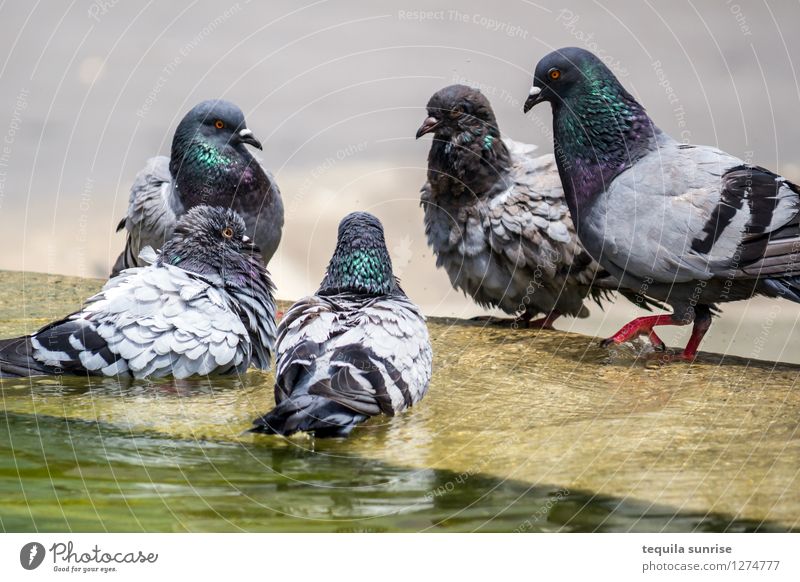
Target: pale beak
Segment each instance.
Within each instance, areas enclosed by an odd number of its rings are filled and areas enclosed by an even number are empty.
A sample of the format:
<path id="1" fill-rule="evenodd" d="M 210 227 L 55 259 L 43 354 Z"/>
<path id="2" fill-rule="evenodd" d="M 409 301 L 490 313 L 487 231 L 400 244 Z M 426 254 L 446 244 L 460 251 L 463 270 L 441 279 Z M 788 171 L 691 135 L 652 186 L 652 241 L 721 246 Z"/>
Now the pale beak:
<path id="1" fill-rule="evenodd" d="M 543 100 L 541 97 L 542 87 L 532 86 L 530 90 L 529 95 L 524 105 L 523 111 L 526 113 L 534 106 L 539 103 Z"/>
<path id="2" fill-rule="evenodd" d="M 416 139 L 418 139 L 422 136 L 433 131 L 438 127 L 441 122 L 440 120 L 432 116 L 428 116 L 418 130 L 416 134 Z"/>
<path id="3" fill-rule="evenodd" d="M 242 143 L 248 144 L 261 150 L 263 149 L 260 141 L 254 136 L 252 131 L 247 128 L 239 130 L 238 135 Z"/>

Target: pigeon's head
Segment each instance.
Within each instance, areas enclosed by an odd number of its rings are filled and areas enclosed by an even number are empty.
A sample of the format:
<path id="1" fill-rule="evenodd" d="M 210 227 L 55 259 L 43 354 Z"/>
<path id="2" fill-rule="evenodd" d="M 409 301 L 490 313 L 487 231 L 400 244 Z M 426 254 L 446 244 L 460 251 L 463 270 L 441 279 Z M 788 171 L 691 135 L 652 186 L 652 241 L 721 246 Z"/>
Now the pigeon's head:
<path id="1" fill-rule="evenodd" d="M 444 88 L 435 93 L 430 99 L 427 105 L 427 112 L 428 116 L 416 133 L 417 139 L 426 134 L 434 132 L 437 139 L 446 141 L 455 136 L 467 133 L 476 137 L 483 135 L 491 135 L 497 138 L 499 134 L 494 113 L 488 100 L 478 89 L 456 84 Z"/>
<path id="2" fill-rule="evenodd" d="M 319 290 L 319 294 L 353 293 L 371 295 L 383 295 L 397 292 L 399 288 L 397 281 L 393 274 L 391 260 L 385 243 L 383 226 L 375 216 L 366 212 L 355 212 L 346 216 L 339 225 L 336 249 L 327 268 L 325 277 Z"/>
<path id="3" fill-rule="evenodd" d="M 182 216 L 177 223 L 173 234 L 164 246 L 160 256 L 160 263 L 174 265 L 190 271 L 205 274 L 224 272 L 227 266 L 242 262 L 245 256 L 256 256 L 259 252 L 257 248 L 245 233 L 245 223 L 241 216 L 233 210 L 229 208 L 200 205 L 192 208 Z"/>
<path id="4" fill-rule="evenodd" d="M 208 100 L 200 103 L 190 110 L 184 117 L 179 124 L 175 134 L 176 143 L 185 143 L 198 140 L 214 145 L 221 150 L 227 146 L 244 149 L 245 143 L 262 150 L 262 144 L 247 127 L 243 112 L 238 106 L 231 102 L 223 100 Z"/>
<path id="5" fill-rule="evenodd" d="M 551 52 L 540 60 L 535 69 L 533 83 L 524 106 L 525 114 L 534 106 L 542 102 L 547 101 L 556 106 L 573 97 L 606 92 L 610 95 L 624 90 L 610 69 L 595 55 L 589 51 L 574 47 L 568 47 Z"/>

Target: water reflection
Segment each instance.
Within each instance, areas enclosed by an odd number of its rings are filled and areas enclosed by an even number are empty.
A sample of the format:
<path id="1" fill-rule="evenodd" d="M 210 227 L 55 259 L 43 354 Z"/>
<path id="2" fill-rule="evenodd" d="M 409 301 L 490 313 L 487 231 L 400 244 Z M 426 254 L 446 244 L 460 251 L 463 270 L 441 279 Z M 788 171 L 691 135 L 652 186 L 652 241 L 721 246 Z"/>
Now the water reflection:
<path id="1" fill-rule="evenodd" d="M 532 486 L 518 482 L 430 469 L 414 470 L 360 458 L 323 454 L 278 442 L 276 446 L 179 440 L 155 434 L 138 434 L 97 423 L 30 415 L 6 414 L 0 418 L 0 523 L 5 531 L 339 531 L 625 531 L 634 530 L 657 531 L 779 529 L 772 525 L 735 521 L 723 516 L 685 515 L 668 508 L 658 508 L 551 487 Z"/>

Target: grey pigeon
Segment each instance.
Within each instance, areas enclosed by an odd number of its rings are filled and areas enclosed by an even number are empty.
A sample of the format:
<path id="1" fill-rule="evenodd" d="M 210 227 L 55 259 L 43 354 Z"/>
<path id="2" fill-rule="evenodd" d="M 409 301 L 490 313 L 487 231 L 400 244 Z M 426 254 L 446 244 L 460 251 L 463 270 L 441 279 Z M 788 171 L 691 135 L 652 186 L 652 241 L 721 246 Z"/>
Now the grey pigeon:
<path id="1" fill-rule="evenodd" d="M 427 105 L 428 116 L 416 134 L 417 138 L 433 131 L 434 135 L 428 158 L 428 180 L 422 189 L 421 196 L 427 239 L 437 258 L 437 266 L 445 269 L 454 288 L 462 291 L 483 307 L 496 307 L 507 313 L 518 317 L 530 327 L 551 327 L 552 321 L 561 314 L 583 317 L 589 315 L 583 300 L 588 295 L 597 300 L 607 293 L 600 287 L 617 287 L 577 242 L 553 155 L 533 156 L 534 146 L 502 138 L 490 103 L 479 90 L 462 85 L 451 85 L 432 95 Z M 531 321 L 536 314 L 545 314 L 542 319 Z"/>
<path id="2" fill-rule="evenodd" d="M 278 332 L 275 396 L 277 405 L 271 412 L 254 421 L 253 432 L 288 435 L 300 431 L 309 431 L 320 437 L 346 437 L 358 423 L 378 414 L 395 415 L 421 400 L 426 393 L 431 375 L 432 353 L 425 319 L 417 306 L 408 299 L 394 276 L 380 221 L 371 214 L 356 211 L 340 222 L 337 245 L 323 281 L 316 294 L 300 300 L 289 309 L 280 324 Z"/>
<path id="3" fill-rule="evenodd" d="M 97 375 L 142 378 L 171 376 L 180 379 L 190 376 L 242 372 L 252 365 L 261 369 L 269 369 L 276 333 L 273 288 L 258 251 L 245 235 L 245 222 L 233 210 L 202 205 L 191 209 L 180 218 L 172 236 L 151 265 L 127 270 L 107 282 L 101 291 L 86 301 L 82 309 L 44 327 L 32 335 L 0 341 L 0 377 L 16 377 L 36 375 Z"/>
<path id="4" fill-rule="evenodd" d="M 532 87 L 524 111 L 545 100 L 552 104 L 555 149 L 570 211 L 581 241 L 590 254 L 623 285 L 670 305 L 674 313 L 635 319 L 603 343 L 621 343 L 640 335 L 654 335 L 653 326 L 694 324 L 692 335 L 680 357 L 692 360 L 711 322 L 711 312 L 716 304 L 763 295 L 800 302 L 800 187 L 776 174 L 712 147 L 682 144 L 657 128 L 640 104 L 622 86 L 608 67 L 592 53 L 578 48 L 562 48 L 547 55 L 537 64 Z"/>
<path id="5" fill-rule="evenodd" d="M 284 218 L 283 202 L 275 180 L 251 155 L 246 144 L 261 149 L 261 144 L 246 125 L 243 112 L 233 103 L 221 100 L 209 100 L 200 103 L 186 114 L 175 131 L 170 157 L 160 156 L 149 159 L 144 168 L 135 178 L 131 191 L 127 215 L 120 223 L 117 230 L 127 229 L 126 246 L 113 267 L 112 276 L 127 268 L 143 265 L 138 255 L 146 245 L 158 250 L 170 236 L 180 216 L 189 209 L 200 204 L 232 208 L 244 218 L 248 234 L 261 250 L 264 263 L 268 264 L 280 242 Z"/>

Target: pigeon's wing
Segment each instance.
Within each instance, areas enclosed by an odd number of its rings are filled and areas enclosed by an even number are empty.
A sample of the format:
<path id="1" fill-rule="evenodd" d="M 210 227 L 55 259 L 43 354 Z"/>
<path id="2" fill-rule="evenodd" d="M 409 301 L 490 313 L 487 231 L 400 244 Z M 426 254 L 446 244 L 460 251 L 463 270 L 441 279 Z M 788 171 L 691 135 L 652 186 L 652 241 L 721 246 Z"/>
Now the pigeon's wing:
<path id="1" fill-rule="evenodd" d="M 797 265 L 791 267 L 793 247 L 798 237 L 798 187 L 763 168 L 746 165 L 740 160 L 715 148 L 680 144 L 676 142 L 664 145 L 621 174 L 613 181 L 604 198 L 605 212 L 596 215 L 604 224 L 595 224 L 592 230 L 605 229 L 605 257 L 620 270 L 650 276 L 657 282 L 675 283 L 709 279 L 716 276 L 744 278 L 777 273 L 798 273 Z"/>
<path id="2" fill-rule="evenodd" d="M 325 362 L 328 356 L 328 343 L 345 330 L 341 317 L 333 303 L 319 296 L 308 296 L 296 302 L 285 314 L 279 325 L 276 346 L 277 359 L 276 368 L 275 400 L 279 404 L 299 388 L 314 382 L 317 374 L 323 379 L 327 370 Z"/>
<path id="3" fill-rule="evenodd" d="M 281 193 L 274 175 L 262 165 L 267 181 L 267 194 L 263 197 L 257 225 L 253 228 L 254 240 L 259 247 L 265 264 L 268 264 L 278 248 L 281 240 L 284 223 L 284 208 Z"/>
<path id="4" fill-rule="evenodd" d="M 169 157 L 159 156 L 148 160 L 144 169 L 137 174 L 131 189 L 127 214 L 120 223 L 118 230 L 126 229 L 127 233 L 126 246 L 116 262 L 112 272 L 112 277 L 124 269 L 144 265 L 139 259 L 139 252 L 147 245 L 159 250 L 164 242 L 173 232 L 178 216 L 182 211 L 180 202 L 174 194 L 172 178 L 169 169 Z"/>
<path id="5" fill-rule="evenodd" d="M 330 360 L 331 381 L 312 386 L 308 392 L 323 395 L 336 402 L 360 412 L 358 405 L 366 400 L 376 405 L 383 414 L 394 415 L 421 400 L 427 391 L 431 375 L 432 353 L 425 319 L 417 307 L 404 296 L 397 295 L 371 300 L 359 311 L 351 327 L 337 339 Z"/>
<path id="6" fill-rule="evenodd" d="M 513 157 L 509 188 L 499 196 L 495 196 L 488 204 L 484 227 L 487 231 L 487 238 L 494 252 L 516 268 L 527 268 L 540 274 L 541 279 L 545 281 L 560 280 L 564 283 L 589 286 L 598 268 L 596 264 L 579 244 L 564 196 L 554 156 L 546 155 L 537 157 L 519 156 Z"/>
<path id="7" fill-rule="evenodd" d="M 372 416 L 382 413 L 392 415 L 420 400 L 426 392 L 431 372 L 431 350 L 424 319 L 416 307 L 403 297 L 379 298 L 367 302 L 331 297 L 315 297 L 303 299 L 293 306 L 281 323 L 278 342 L 279 357 L 276 375 L 276 400 L 278 404 L 302 386 L 309 394 L 323 396 L 361 414 Z"/>
<path id="8" fill-rule="evenodd" d="M 260 258 L 253 253 L 248 259 L 250 264 L 250 271 L 244 285 L 228 285 L 225 290 L 232 296 L 234 308 L 239 317 L 244 323 L 250 337 L 252 348 L 252 365 L 259 369 L 266 370 L 270 368 L 271 361 L 275 348 L 276 330 L 275 315 L 277 310 L 274 299 L 274 286 Z"/>
<path id="9" fill-rule="evenodd" d="M 708 256 L 716 274 L 725 276 L 733 269 L 738 278 L 793 276 L 800 274 L 800 264 L 798 260 L 800 249 L 800 188 L 794 184 L 768 170 L 756 166 L 740 165 L 727 170 L 722 177 L 719 201 L 704 226 L 702 234 L 692 241 L 692 251 L 700 257 Z M 720 254 L 720 249 L 726 250 L 735 244 L 736 248 L 728 261 Z M 729 237 L 730 241 L 716 244 L 725 236 Z M 732 229 L 726 226 L 726 222 L 737 225 Z M 720 272 L 719 264 L 726 265 Z"/>
<path id="10" fill-rule="evenodd" d="M 83 309 L 63 321 L 44 328 L 32 337 L 35 358 L 49 366 L 78 366 L 91 373 L 107 375 L 128 374 L 138 378 L 172 376 L 178 378 L 244 370 L 250 362 L 250 345 L 244 325 L 234 312 L 225 293 L 187 272 L 174 266 L 150 267 L 129 270 L 108 282 L 98 294 L 89 299 Z"/>

